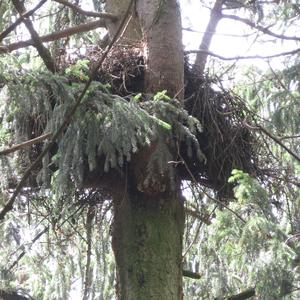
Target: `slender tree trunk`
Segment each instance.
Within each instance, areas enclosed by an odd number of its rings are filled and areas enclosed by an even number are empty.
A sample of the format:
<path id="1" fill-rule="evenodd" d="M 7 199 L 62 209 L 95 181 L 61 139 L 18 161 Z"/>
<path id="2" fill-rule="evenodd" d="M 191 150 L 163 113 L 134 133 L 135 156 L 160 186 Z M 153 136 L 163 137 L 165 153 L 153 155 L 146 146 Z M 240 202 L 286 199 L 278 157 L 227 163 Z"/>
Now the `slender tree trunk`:
<path id="1" fill-rule="evenodd" d="M 124 300 L 136 300 L 153 299 L 176 300 L 182 299 L 182 240 L 184 224 L 183 206 L 177 194 L 161 195 L 154 197 L 137 192 L 138 193 L 128 193 L 123 196 L 121 195 L 114 200 L 114 205 L 113 248 L 115 254 L 117 269 L 117 294 L 119 299 Z"/>
<path id="2" fill-rule="evenodd" d="M 208 55 L 205 51 L 208 51 L 213 37 L 219 22 L 222 18 L 222 14 L 221 14 L 224 1 L 225 0 L 216 0 L 216 1 L 213 8 L 212 9 L 210 19 L 201 42 L 199 49 L 204 51 L 205 52 L 200 52 L 197 54 L 195 62 L 193 68 L 195 70 L 201 75 L 204 73 Z"/>

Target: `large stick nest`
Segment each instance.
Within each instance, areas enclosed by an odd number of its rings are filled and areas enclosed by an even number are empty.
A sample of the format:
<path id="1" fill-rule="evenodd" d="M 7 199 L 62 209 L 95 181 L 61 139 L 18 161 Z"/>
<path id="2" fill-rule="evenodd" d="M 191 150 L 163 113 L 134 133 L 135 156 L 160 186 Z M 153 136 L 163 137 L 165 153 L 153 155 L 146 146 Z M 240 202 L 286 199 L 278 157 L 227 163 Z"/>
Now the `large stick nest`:
<path id="1" fill-rule="evenodd" d="M 186 62 L 185 71 L 185 99 L 184 104 L 186 110 L 200 121 L 203 127 L 203 132 L 198 134 L 197 138 L 201 148 L 207 159 L 206 163 L 201 163 L 196 159 L 190 159 L 185 151 L 185 145 L 181 145 L 181 154 L 185 164 L 180 166 L 182 178 L 190 180 L 195 180 L 204 185 L 216 190 L 221 198 L 232 198 L 232 187 L 228 183 L 228 179 L 233 169 L 239 169 L 254 176 L 258 176 L 260 172 L 258 166 L 258 162 L 256 148 L 258 144 L 254 135 L 244 124 L 246 113 L 245 107 L 239 98 L 223 90 L 217 91 L 211 87 L 215 83 L 210 79 L 206 79 L 191 70 L 190 66 Z M 122 96 L 142 91 L 144 79 L 144 60 L 138 47 L 129 49 L 120 47 L 112 51 L 99 73 L 97 79 L 102 82 L 110 84 L 114 92 Z"/>
<path id="2" fill-rule="evenodd" d="M 228 182 L 232 169 L 239 169 L 256 177 L 262 175 L 258 165 L 257 151 L 258 143 L 254 134 L 244 125 L 247 114 L 245 106 L 239 98 L 221 89 L 217 90 L 212 87 L 217 83 L 208 78 L 204 78 L 191 70 L 190 66 L 186 63 L 185 70 L 185 96 L 184 105 L 189 114 L 198 119 L 203 127 L 203 132 L 197 134 L 197 138 L 201 149 L 207 158 L 206 162 L 199 162 L 196 155 L 191 158 L 186 151 L 186 145 L 180 145 L 180 155 L 177 159 L 183 162 L 177 166 L 182 179 L 195 181 L 215 190 L 221 198 L 232 198 L 232 187 Z M 144 60 L 139 46 L 130 48 L 121 46 L 115 48 L 110 52 L 101 69 L 97 72 L 96 80 L 111 86 L 112 92 L 123 97 L 144 91 Z M 103 52 L 98 48 L 91 48 L 84 58 L 95 62 Z M 32 124 L 29 130 L 31 134 L 28 138 L 32 138 L 41 134 L 40 130 L 34 129 Z M 37 145 L 31 148 L 32 156 L 36 156 L 40 151 L 41 145 Z"/>

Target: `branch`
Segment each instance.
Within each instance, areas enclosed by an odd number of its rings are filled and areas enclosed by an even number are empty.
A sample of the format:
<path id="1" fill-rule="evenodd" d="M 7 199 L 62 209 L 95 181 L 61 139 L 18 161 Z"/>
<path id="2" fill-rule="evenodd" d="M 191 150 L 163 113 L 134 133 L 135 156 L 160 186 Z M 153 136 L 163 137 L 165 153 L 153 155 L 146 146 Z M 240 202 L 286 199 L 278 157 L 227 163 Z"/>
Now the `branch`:
<path id="1" fill-rule="evenodd" d="M 224 298 L 224 300 L 242 300 L 250 298 L 254 296 L 255 296 L 255 289 L 253 288 L 249 288 L 249 289 L 242 292 L 238 294 L 230 296 Z"/>
<path id="2" fill-rule="evenodd" d="M 210 218 L 209 220 L 209 216 L 205 216 L 201 215 L 198 211 L 193 210 L 189 208 L 185 208 L 185 212 L 189 215 L 199 220 L 207 225 L 210 225 L 211 223 Z M 1 151 L 0 153 L 1 155 Z"/>
<path id="3" fill-rule="evenodd" d="M 6 155 L 21 149 L 23 149 L 27 147 L 40 142 L 51 137 L 52 135 L 51 133 L 47 133 L 45 134 L 30 140 L 24 142 L 13 146 L 7 149 L 0 151 L 0 156 L 2 155 Z"/>
<path id="4" fill-rule="evenodd" d="M 105 21 L 103 20 L 98 20 L 75 26 L 59 31 L 39 37 L 42 42 L 50 42 L 76 34 L 89 31 L 101 27 L 105 27 Z M 22 41 L 14 43 L 4 46 L 0 46 L 0 54 L 3 53 L 8 53 L 18 49 L 26 47 L 31 46 L 35 43 L 34 42 L 31 38 L 31 40 Z"/>
<path id="5" fill-rule="evenodd" d="M 262 26 L 256 24 L 248 19 L 244 18 L 234 15 L 221 14 L 221 17 L 224 18 L 231 19 L 236 21 L 241 22 L 264 33 L 265 34 L 272 36 L 276 38 L 287 40 L 291 40 L 300 41 L 300 37 L 294 36 L 287 36 L 270 31 L 269 29 Z"/>
<path id="6" fill-rule="evenodd" d="M 298 48 L 291 51 L 284 52 L 267 56 L 254 55 L 248 56 L 240 56 L 230 57 L 226 57 L 213 53 L 213 52 L 200 49 L 198 50 L 190 50 L 183 52 L 187 55 L 192 54 L 196 54 L 200 52 L 204 52 L 211 56 L 218 58 L 222 60 L 232 60 L 251 59 L 267 59 L 274 58 L 282 56 L 292 55 L 296 54 L 300 52 L 300 48 Z"/>
<path id="7" fill-rule="evenodd" d="M 54 61 L 51 56 L 50 52 L 43 44 L 30 19 L 22 17 L 22 14 L 24 14 L 26 10 L 25 9 L 23 2 L 20 1 L 22 0 L 12 0 L 13 4 L 18 12 L 22 18 L 25 25 L 30 33 L 31 37 L 38 52 L 40 56 L 44 62 L 48 70 L 55 74 L 56 70 L 56 66 Z"/>
<path id="8" fill-rule="evenodd" d="M 300 156 L 294 152 L 286 146 L 284 145 L 280 139 L 275 136 L 265 128 L 260 125 L 258 125 L 259 130 L 261 131 L 284 149 L 293 157 L 299 162 L 300 162 Z"/>
<path id="9" fill-rule="evenodd" d="M 217 26 L 222 17 L 221 11 L 224 0 L 216 0 L 216 1 L 212 10 L 209 22 L 207 26 L 199 48 L 208 51 Z M 208 53 L 204 52 L 198 52 L 196 58 L 195 63 L 193 67 L 194 70 L 196 70 L 202 75 L 204 71 L 208 55 Z"/>
<path id="10" fill-rule="evenodd" d="M 69 112 L 65 118 L 62 124 L 58 129 L 51 139 L 49 143 L 40 154 L 36 159 L 28 168 L 25 172 L 21 180 L 17 186 L 14 192 L 9 201 L 8 201 L 0 212 L 0 221 L 4 219 L 7 213 L 13 209 L 14 202 L 21 191 L 32 171 L 37 167 L 44 157 L 52 147 L 55 143 L 58 138 L 60 138 L 63 133 L 67 128 L 72 121 L 74 115 L 81 103 L 86 93 L 95 77 L 98 70 L 101 66 L 103 62 L 112 48 L 119 38 L 119 37 L 124 31 L 128 23 L 127 20 L 130 16 L 130 12 L 134 2 L 134 0 L 132 0 L 116 33 L 112 40 L 104 52 L 102 56 L 96 64 L 83 90 L 77 99 L 74 105 Z"/>
<path id="11" fill-rule="evenodd" d="M 112 21 L 117 21 L 118 19 L 118 17 L 117 16 L 110 13 L 103 13 L 99 12 L 89 11 L 84 10 L 78 6 L 69 2 L 65 0 L 52 0 L 63 5 L 69 7 L 76 12 L 83 15 L 93 17 L 99 17 L 109 19 Z"/>
<path id="12" fill-rule="evenodd" d="M 34 8 L 29 11 L 24 13 L 13 23 L 7 27 L 4 31 L 0 33 L 0 42 L 11 32 L 20 24 L 22 23 L 23 19 L 23 18 L 27 18 L 34 14 L 46 1 L 47 3 L 47 0 L 41 0 Z"/>
<path id="13" fill-rule="evenodd" d="M 202 277 L 200 273 L 196 273 L 189 270 L 183 270 L 182 273 L 183 276 L 186 277 L 192 278 L 195 279 L 201 279 L 201 277 Z"/>
<path id="14" fill-rule="evenodd" d="M 285 145 L 283 143 L 280 138 L 277 137 L 270 132 L 265 128 L 262 126 L 258 124 L 255 127 L 250 125 L 245 122 L 244 123 L 244 124 L 248 129 L 253 130 L 258 130 L 262 132 L 270 138 L 276 143 L 284 149 L 293 157 L 299 162 L 300 162 L 300 156 L 294 152 L 289 148 Z"/>

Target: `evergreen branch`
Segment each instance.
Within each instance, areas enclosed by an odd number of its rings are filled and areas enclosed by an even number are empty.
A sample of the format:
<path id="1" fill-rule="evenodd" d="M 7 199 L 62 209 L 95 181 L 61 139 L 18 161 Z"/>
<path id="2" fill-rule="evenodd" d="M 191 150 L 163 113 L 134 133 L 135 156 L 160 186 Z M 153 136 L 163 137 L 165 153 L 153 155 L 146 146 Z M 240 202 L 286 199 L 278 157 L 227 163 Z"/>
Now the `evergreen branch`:
<path id="1" fill-rule="evenodd" d="M 274 37 L 277 38 L 285 40 L 289 40 L 300 41 L 300 37 L 296 36 L 288 36 L 280 34 L 278 34 L 269 30 L 269 29 L 260 25 L 258 25 L 248 19 L 244 18 L 234 15 L 221 14 L 221 17 L 224 18 L 233 20 L 244 23 L 252 28 L 254 28 L 263 33 Z"/>
<path id="2" fill-rule="evenodd" d="M 0 42 L 11 32 L 20 24 L 21 24 L 24 18 L 27 18 L 34 14 L 43 4 L 47 2 L 47 0 L 41 0 L 34 8 L 28 11 L 23 13 L 16 21 L 7 27 L 4 31 L 0 33 Z"/>
<path id="3" fill-rule="evenodd" d="M 202 277 L 200 273 L 193 272 L 189 270 L 183 270 L 182 273 L 183 276 L 186 277 L 194 279 L 201 279 L 201 277 Z"/>
<path id="4" fill-rule="evenodd" d="M 57 72 L 56 71 L 56 66 L 54 61 L 49 50 L 44 46 L 37 32 L 34 28 L 33 24 L 29 18 L 25 18 L 21 15 L 24 14 L 26 10 L 24 4 L 19 0 L 12 0 L 12 2 L 18 12 L 22 18 L 25 25 L 30 33 L 32 39 L 34 43 L 34 46 L 37 50 L 40 56 L 44 62 L 48 70 L 49 70 L 53 73 Z"/>
<path id="5" fill-rule="evenodd" d="M 264 56 L 258 55 L 241 56 L 227 57 L 222 56 L 214 53 L 210 51 L 200 49 L 198 50 L 190 50 L 183 52 L 186 54 L 185 55 L 201 53 L 202 52 L 206 53 L 211 56 L 218 58 L 222 60 L 233 60 L 252 59 L 267 59 L 279 57 L 281 56 L 294 55 L 300 52 L 300 48 L 296 48 L 298 49 L 290 50 L 292 51 L 283 52 L 271 55 Z"/>
<path id="6" fill-rule="evenodd" d="M 0 152 L 0 156 L 2 155 L 6 155 L 19 150 L 23 149 L 27 147 L 35 144 L 45 140 L 51 137 L 52 135 L 51 133 L 47 133 L 40 136 L 30 140 L 24 142 L 13 146 L 9 148 L 5 149 L 1 151 Z"/>
<path id="7" fill-rule="evenodd" d="M 71 27 L 63 30 L 45 35 L 40 37 L 41 42 L 50 42 L 76 34 L 86 32 L 101 27 L 106 27 L 105 21 L 103 20 L 98 20 L 75 26 Z M 0 45 L 0 54 L 3 53 L 8 53 L 18 49 L 26 47 L 31 46 L 35 43 L 34 42 L 31 38 L 30 40 L 22 41 L 14 43 L 7 45 Z"/>
<path id="8" fill-rule="evenodd" d="M 118 17 L 117 16 L 110 13 L 106 13 L 90 11 L 83 10 L 82 8 L 77 5 L 71 3 L 65 0 L 52 0 L 54 1 L 70 8 L 76 12 L 83 15 L 93 17 L 97 17 L 109 19 L 112 21 L 117 21 L 118 19 Z"/>
<path id="9" fill-rule="evenodd" d="M 30 175 L 33 170 L 37 167 L 44 157 L 52 147 L 55 143 L 58 138 L 60 138 L 63 133 L 67 128 L 72 121 L 74 115 L 80 105 L 94 78 L 98 70 L 101 66 L 110 51 L 119 38 L 123 33 L 125 29 L 128 24 L 127 19 L 129 18 L 131 9 L 134 2 L 134 0 L 132 0 L 129 5 L 127 10 L 121 22 L 115 35 L 101 57 L 96 64 L 90 75 L 88 80 L 83 90 L 77 99 L 74 105 L 71 109 L 69 113 L 65 118 L 62 124 L 58 129 L 54 135 L 53 133 L 52 139 L 36 159 L 28 168 L 21 179 L 9 201 L 8 201 L 0 212 L 0 221 L 4 219 L 7 213 L 12 210 L 17 197 L 21 191 Z"/>

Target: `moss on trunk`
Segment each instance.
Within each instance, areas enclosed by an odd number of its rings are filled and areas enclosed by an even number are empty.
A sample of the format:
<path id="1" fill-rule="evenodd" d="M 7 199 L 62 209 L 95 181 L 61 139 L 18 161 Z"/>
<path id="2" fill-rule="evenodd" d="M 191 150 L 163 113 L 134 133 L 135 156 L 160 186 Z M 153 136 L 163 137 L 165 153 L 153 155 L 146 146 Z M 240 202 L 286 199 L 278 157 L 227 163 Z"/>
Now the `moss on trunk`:
<path id="1" fill-rule="evenodd" d="M 166 195 L 147 196 L 141 193 L 128 193 L 114 199 L 115 209 L 113 232 L 113 248 L 115 255 L 117 267 L 117 290 L 118 298 L 124 300 L 131 300 L 158 299 L 171 300 L 182 299 L 182 241 L 184 225 L 184 217 L 183 206 L 177 193 L 173 193 Z"/>

